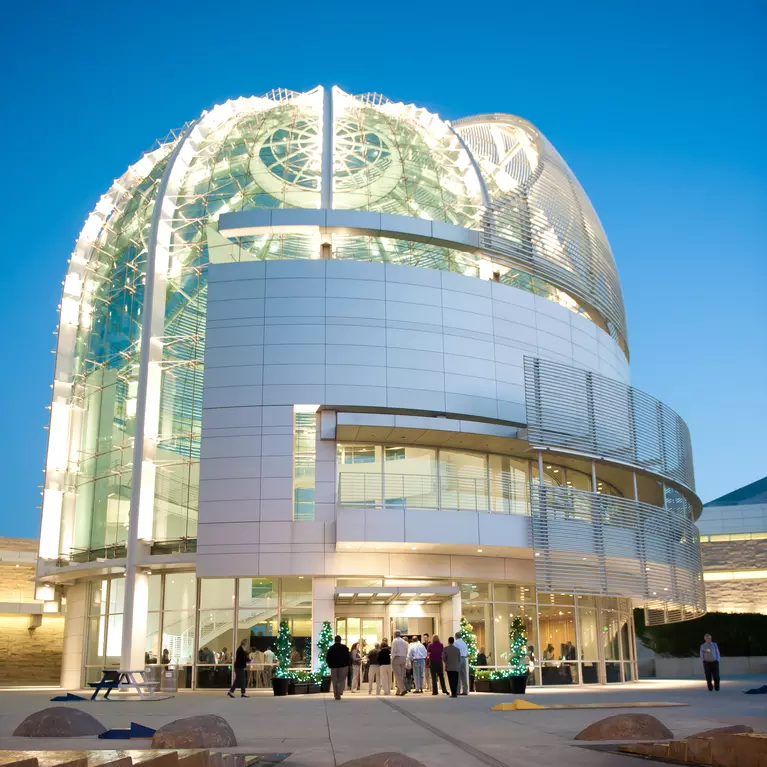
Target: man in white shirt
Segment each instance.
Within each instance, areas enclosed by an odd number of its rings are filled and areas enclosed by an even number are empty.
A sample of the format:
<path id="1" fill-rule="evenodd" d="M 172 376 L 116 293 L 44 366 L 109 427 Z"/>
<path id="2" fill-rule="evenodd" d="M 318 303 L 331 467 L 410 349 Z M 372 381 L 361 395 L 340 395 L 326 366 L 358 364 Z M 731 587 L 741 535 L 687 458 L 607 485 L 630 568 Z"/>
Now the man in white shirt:
<path id="1" fill-rule="evenodd" d="M 391 656 L 393 670 L 396 682 L 398 696 L 403 696 L 407 694 L 407 690 L 405 682 L 405 672 L 408 650 L 407 642 L 402 638 L 400 631 L 395 631 L 395 637 L 392 643 Z"/>
<path id="2" fill-rule="evenodd" d="M 414 636 L 408 648 L 408 658 L 412 667 L 415 693 L 422 693 L 424 687 L 425 665 L 425 661 L 427 654 L 426 648 L 421 642 L 418 636 Z"/>
<path id="3" fill-rule="evenodd" d="M 468 695 L 469 689 L 469 667 L 468 648 L 459 631 L 455 635 L 455 647 L 459 649 L 461 656 L 460 675 L 459 673 L 460 685 L 460 695 Z"/>
<path id="4" fill-rule="evenodd" d="M 276 657 L 270 645 L 264 654 L 264 679 L 266 687 L 270 687 L 274 669 Z"/>

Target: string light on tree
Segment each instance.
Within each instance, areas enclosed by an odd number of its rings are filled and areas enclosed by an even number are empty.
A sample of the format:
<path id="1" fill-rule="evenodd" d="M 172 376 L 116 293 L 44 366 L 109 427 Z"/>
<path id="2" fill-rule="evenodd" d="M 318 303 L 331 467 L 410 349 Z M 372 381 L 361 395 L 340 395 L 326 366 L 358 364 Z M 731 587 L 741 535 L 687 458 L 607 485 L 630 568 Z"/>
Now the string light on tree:
<path id="1" fill-rule="evenodd" d="M 333 641 L 332 629 L 330 621 L 324 621 L 318 641 L 316 645 L 319 653 L 319 670 L 321 678 L 330 676 L 330 672 L 326 662 L 326 654 Z"/>
<path id="2" fill-rule="evenodd" d="M 469 665 L 472 670 L 476 667 L 477 648 L 476 634 L 473 631 L 473 625 L 467 621 L 465 617 L 462 617 L 460 621 L 460 629 L 459 627 L 460 638 L 466 643 L 468 650 Z"/>
<path id="3" fill-rule="evenodd" d="M 277 665 L 273 674 L 279 678 L 290 676 L 289 671 L 292 649 L 292 639 L 288 621 L 281 621 L 278 635 L 276 643 L 276 654 Z"/>
<path id="4" fill-rule="evenodd" d="M 528 674 L 528 640 L 526 632 L 525 622 L 521 617 L 517 616 L 512 621 L 509 630 L 509 671 L 511 676 L 524 676 Z"/>

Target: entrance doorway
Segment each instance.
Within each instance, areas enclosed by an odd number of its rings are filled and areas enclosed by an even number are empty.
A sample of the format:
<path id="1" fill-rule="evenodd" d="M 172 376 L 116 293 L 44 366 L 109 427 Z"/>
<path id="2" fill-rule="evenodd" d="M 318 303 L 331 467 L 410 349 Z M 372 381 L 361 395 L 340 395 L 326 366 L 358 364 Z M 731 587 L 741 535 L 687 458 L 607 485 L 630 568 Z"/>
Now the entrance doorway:
<path id="1" fill-rule="evenodd" d="M 384 621 L 383 617 L 364 618 L 360 617 L 345 617 L 336 619 L 336 634 L 340 635 L 343 643 L 350 647 L 356 642 L 360 642 L 363 650 L 371 648 L 385 636 L 383 632 Z"/>
<path id="2" fill-rule="evenodd" d="M 415 635 L 422 639 L 425 632 L 432 636 L 437 629 L 435 617 L 424 616 L 417 617 L 399 616 L 392 616 L 391 619 L 390 637 L 393 637 L 396 630 L 399 630 L 403 637 L 410 637 Z"/>

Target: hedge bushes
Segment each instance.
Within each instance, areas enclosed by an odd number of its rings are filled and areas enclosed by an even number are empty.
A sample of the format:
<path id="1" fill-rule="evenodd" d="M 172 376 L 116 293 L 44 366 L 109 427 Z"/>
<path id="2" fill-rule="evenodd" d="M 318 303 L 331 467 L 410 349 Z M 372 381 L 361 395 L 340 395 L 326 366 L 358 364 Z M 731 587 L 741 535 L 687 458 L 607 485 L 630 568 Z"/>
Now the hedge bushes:
<path id="1" fill-rule="evenodd" d="M 686 657 L 698 655 L 700 645 L 703 641 L 703 635 L 709 633 L 718 645 L 723 656 L 750 656 L 767 655 L 767 615 L 746 613 L 709 613 L 700 618 L 685 622 L 667 625 L 646 627 L 644 621 L 644 610 L 635 608 L 634 615 L 637 638 L 646 646 L 661 655 L 677 657 Z"/>

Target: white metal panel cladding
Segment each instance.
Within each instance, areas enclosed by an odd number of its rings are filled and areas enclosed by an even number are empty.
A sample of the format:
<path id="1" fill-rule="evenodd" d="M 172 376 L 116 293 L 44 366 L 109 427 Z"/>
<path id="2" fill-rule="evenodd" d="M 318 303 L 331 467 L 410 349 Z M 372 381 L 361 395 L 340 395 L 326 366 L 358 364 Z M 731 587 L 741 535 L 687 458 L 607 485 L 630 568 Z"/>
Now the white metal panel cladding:
<path id="1" fill-rule="evenodd" d="M 705 612 L 705 598 L 701 565 L 698 531 L 692 520 L 662 508 L 632 500 L 548 485 L 531 484 L 530 490 L 533 544 L 535 555 L 536 584 L 539 591 L 630 597 L 647 602 L 650 620 L 661 623 L 685 620 Z"/>
<path id="2" fill-rule="evenodd" d="M 639 390 L 598 374 L 553 361 L 525 356 L 525 395 L 529 442 L 537 447 L 569 450 L 597 458 L 614 459 L 667 477 L 691 490 L 695 487 L 689 430 L 683 420 L 662 402 Z"/>

